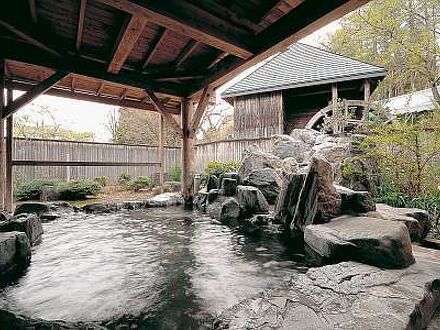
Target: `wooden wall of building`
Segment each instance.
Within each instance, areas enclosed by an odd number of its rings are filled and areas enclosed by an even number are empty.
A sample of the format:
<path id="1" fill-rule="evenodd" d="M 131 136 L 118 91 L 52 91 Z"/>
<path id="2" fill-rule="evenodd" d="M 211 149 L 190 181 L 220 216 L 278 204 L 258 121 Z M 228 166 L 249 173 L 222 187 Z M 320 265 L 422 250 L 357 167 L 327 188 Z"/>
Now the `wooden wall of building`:
<path id="1" fill-rule="evenodd" d="M 281 91 L 263 93 L 236 97 L 234 101 L 234 138 L 246 138 L 269 137 L 275 134 L 279 134 L 283 132 L 283 104 Z"/>

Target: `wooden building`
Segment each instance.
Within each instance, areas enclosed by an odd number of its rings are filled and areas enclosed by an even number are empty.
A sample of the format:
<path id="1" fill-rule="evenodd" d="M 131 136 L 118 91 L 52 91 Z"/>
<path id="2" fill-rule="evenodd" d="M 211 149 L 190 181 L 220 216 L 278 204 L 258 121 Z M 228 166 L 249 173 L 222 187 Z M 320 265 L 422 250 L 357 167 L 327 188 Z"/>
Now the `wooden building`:
<path id="1" fill-rule="evenodd" d="M 192 180 L 194 157 L 194 135 L 212 91 L 250 67 L 281 51 L 300 39 L 369 2 L 369 0 L 184 0 L 16 0 L 0 2 L 0 91 L 8 90 L 7 98 L 0 92 L 0 208 L 11 210 L 13 185 L 12 178 L 13 155 L 12 132 L 14 113 L 43 93 L 72 98 L 159 112 L 165 124 L 169 125 L 182 140 L 182 194 L 189 205 L 192 200 Z M 12 89 L 24 90 L 25 94 L 14 100 L 12 96 Z M 61 165 L 49 159 L 39 162 L 39 166 Z M 101 166 L 93 162 L 82 166 Z M 174 117 L 181 116 L 180 124 Z"/>
<path id="2" fill-rule="evenodd" d="M 333 105 L 339 100 L 347 100 L 346 107 L 369 107 L 368 102 L 370 95 L 385 76 L 387 71 L 380 67 L 365 63 L 304 44 L 296 43 L 286 51 L 279 54 L 247 76 L 223 92 L 222 97 L 234 106 L 234 123 L 235 137 L 242 138 L 268 137 L 274 134 L 290 133 L 293 128 L 317 128 L 322 124 L 322 120 L 325 115 L 331 115 Z"/>

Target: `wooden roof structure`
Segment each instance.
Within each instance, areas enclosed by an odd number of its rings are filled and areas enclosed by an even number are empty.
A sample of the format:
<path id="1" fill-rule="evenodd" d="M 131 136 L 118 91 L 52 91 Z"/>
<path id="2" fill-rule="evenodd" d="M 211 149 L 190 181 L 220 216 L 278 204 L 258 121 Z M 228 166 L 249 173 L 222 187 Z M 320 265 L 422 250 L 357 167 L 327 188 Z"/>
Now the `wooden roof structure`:
<path id="1" fill-rule="evenodd" d="M 7 87 L 29 91 L 29 97 L 12 109 L 7 108 L 2 117 L 7 116 L 31 99 L 32 94 L 42 93 L 140 109 L 157 111 L 170 114 L 179 114 L 182 100 L 201 96 L 204 89 L 215 89 L 244 70 L 279 51 L 286 49 L 289 45 L 323 26 L 368 2 L 368 0 L 163 0 L 13 0 L 0 3 L 0 58 L 6 59 L 4 68 Z"/>

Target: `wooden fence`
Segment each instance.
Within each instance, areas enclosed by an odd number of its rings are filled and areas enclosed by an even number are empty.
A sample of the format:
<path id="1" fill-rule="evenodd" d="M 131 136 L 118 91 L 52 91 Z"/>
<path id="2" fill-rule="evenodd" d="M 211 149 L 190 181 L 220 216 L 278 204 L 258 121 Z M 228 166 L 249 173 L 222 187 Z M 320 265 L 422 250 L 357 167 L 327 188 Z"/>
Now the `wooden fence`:
<path id="1" fill-rule="evenodd" d="M 135 145 L 128 145 L 104 143 L 47 140 L 39 139 L 30 139 L 14 138 L 14 160 L 50 161 L 93 162 L 138 163 L 159 163 L 159 154 L 157 146 Z M 16 182 L 25 182 L 33 179 L 46 178 L 57 178 L 64 180 L 83 178 L 94 178 L 100 176 L 105 176 L 109 178 L 110 182 L 114 182 L 121 173 L 129 173 L 135 176 L 147 175 L 157 179 L 159 171 L 159 165 L 141 166 L 26 166 L 14 166 L 14 175 Z M 179 147 L 164 147 L 164 153 L 165 173 L 171 166 L 180 165 L 181 154 Z"/>
<path id="2" fill-rule="evenodd" d="M 108 143 L 102 143 L 15 138 L 14 143 L 14 161 L 30 161 L 89 162 L 138 163 L 155 163 L 159 162 L 158 146 L 112 144 Z M 14 170 L 15 182 L 26 182 L 34 179 L 47 178 L 58 178 L 62 180 L 67 180 L 81 178 L 93 178 L 101 176 L 107 176 L 111 182 L 115 182 L 121 173 L 129 173 L 134 176 L 147 175 L 157 179 L 159 171 L 159 165 L 140 166 L 33 166 L 15 165 Z M 270 138 L 261 138 L 259 139 L 249 139 L 227 140 L 196 144 L 196 150 L 195 163 L 196 171 L 202 172 L 209 161 L 216 160 L 221 161 L 240 160 L 243 152 L 247 149 L 256 147 L 263 151 L 270 151 L 271 145 Z M 180 166 L 181 158 L 181 152 L 180 147 L 164 147 L 165 166 L 165 173 L 173 166 Z"/>

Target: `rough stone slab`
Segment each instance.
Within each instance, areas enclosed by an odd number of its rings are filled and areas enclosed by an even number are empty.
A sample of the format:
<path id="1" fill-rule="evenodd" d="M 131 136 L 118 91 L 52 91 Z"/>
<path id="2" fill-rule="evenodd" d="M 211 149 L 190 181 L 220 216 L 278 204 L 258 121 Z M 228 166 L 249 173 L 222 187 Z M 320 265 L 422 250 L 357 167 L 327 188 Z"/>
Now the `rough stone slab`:
<path id="1" fill-rule="evenodd" d="M 43 213 L 51 211 L 50 210 L 50 205 L 49 203 L 41 202 L 24 202 L 16 206 L 14 213 L 14 215 L 16 215 L 24 213 L 33 213 L 39 215 Z"/>
<path id="2" fill-rule="evenodd" d="M 21 214 L 13 218 L 13 220 L 9 222 L 9 231 L 17 231 L 24 232 L 28 238 L 31 244 L 33 245 L 39 242 L 44 231 L 43 230 L 42 224 L 38 216 L 34 214 Z"/>
<path id="3" fill-rule="evenodd" d="M 4 275 L 13 271 L 25 268 L 30 262 L 31 250 L 30 242 L 25 233 L 21 232 L 14 231 L 8 232 L 0 233 L 0 275 Z"/>
<path id="4" fill-rule="evenodd" d="M 374 200 L 371 194 L 367 191 L 357 191 L 341 186 L 335 184 L 334 186 L 341 197 L 341 208 L 342 212 L 346 214 L 359 213 L 365 213 L 376 210 L 376 205 Z"/>
<path id="5" fill-rule="evenodd" d="M 332 220 L 330 223 L 315 225 L 310 225 L 305 228 L 304 237 L 305 246 L 308 257 L 317 265 L 353 260 L 385 268 L 400 268 L 410 266 L 414 261 L 409 232 L 405 225 L 401 223 L 366 217 L 344 216 Z"/>
<path id="6" fill-rule="evenodd" d="M 360 329 L 394 329 L 424 329 L 429 323 L 435 311 L 440 305 L 440 264 L 427 261 L 420 258 L 417 263 L 406 269 L 400 270 L 386 270 L 355 262 L 347 262 L 311 269 L 305 274 L 295 275 L 280 288 L 264 292 L 257 296 L 246 299 L 222 313 L 215 323 L 216 329 Z"/>
<path id="7" fill-rule="evenodd" d="M 236 198 L 239 204 L 242 211 L 242 215 L 245 217 L 248 217 L 258 213 L 269 213 L 269 205 L 261 191 L 257 187 L 239 185 L 237 188 L 237 194 Z"/>
<path id="8" fill-rule="evenodd" d="M 282 183 L 282 179 L 281 178 L 274 169 L 269 168 L 265 168 L 252 171 L 244 180 L 244 185 L 252 186 L 258 188 L 263 194 L 266 199 L 270 204 L 274 204 L 279 194 Z"/>

